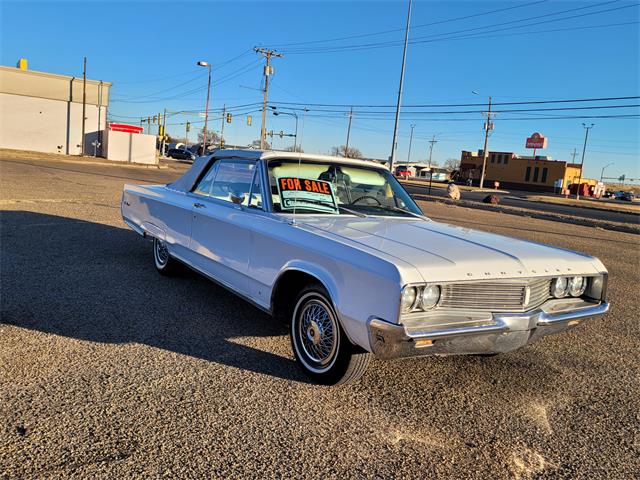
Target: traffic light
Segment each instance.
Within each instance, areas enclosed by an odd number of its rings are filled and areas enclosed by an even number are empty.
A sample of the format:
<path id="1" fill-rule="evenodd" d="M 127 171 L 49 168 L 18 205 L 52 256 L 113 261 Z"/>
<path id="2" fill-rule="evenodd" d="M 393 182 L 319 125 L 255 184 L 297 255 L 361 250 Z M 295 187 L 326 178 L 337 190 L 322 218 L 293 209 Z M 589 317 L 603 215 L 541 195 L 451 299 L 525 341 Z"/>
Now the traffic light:
<path id="1" fill-rule="evenodd" d="M 227 113 L 226 116 L 226 121 L 227 123 L 231 123 L 232 121 L 232 115 L 231 113 Z"/>
<path id="2" fill-rule="evenodd" d="M 247 125 L 250 126 L 252 125 L 252 117 L 253 116 L 249 115 L 247 117 Z"/>
<path id="3" fill-rule="evenodd" d="M 283 138 L 284 134 L 285 133 L 281 130 L 279 134 L 279 137 L 282 138 Z"/>
<path id="4" fill-rule="evenodd" d="M 162 125 L 159 126 L 159 131 L 158 135 L 160 136 L 164 136 L 164 126 Z"/>
<path id="5" fill-rule="evenodd" d="M 153 119 L 153 123 L 156 124 L 157 122 L 157 116 L 154 116 Z"/>
<path id="6" fill-rule="evenodd" d="M 186 131 L 189 132 L 191 128 L 191 124 L 190 122 L 186 122 Z"/>

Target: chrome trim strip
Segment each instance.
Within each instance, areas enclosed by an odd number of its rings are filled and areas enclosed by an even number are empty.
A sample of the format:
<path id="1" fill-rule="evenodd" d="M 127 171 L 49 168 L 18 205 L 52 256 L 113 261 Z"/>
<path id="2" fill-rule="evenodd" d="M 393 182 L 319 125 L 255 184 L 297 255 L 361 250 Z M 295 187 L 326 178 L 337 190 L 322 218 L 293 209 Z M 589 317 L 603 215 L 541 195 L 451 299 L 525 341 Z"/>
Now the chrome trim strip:
<path id="1" fill-rule="evenodd" d="M 146 231 L 142 229 L 142 228 L 135 224 L 127 218 L 123 216 L 123 220 L 125 224 L 129 226 L 133 231 L 144 237 L 146 237 Z"/>
<path id="2" fill-rule="evenodd" d="M 582 318 L 602 315 L 608 312 L 610 306 L 608 302 L 603 302 L 595 307 L 586 307 L 581 309 L 553 315 L 543 311 L 538 318 L 537 325 L 540 326 L 547 326 Z"/>

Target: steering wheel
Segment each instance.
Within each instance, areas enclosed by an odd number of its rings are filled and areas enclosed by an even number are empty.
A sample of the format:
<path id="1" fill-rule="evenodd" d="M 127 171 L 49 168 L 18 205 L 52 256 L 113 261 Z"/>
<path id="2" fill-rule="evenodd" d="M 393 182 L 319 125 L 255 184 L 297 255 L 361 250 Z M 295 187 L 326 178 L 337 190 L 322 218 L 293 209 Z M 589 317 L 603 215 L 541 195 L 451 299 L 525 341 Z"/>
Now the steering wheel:
<path id="1" fill-rule="evenodd" d="M 376 197 L 369 195 L 364 195 L 360 197 L 351 202 L 352 204 L 353 205 L 354 205 L 364 199 L 370 199 L 374 200 L 377 204 L 377 205 L 381 206 L 382 204 Z"/>

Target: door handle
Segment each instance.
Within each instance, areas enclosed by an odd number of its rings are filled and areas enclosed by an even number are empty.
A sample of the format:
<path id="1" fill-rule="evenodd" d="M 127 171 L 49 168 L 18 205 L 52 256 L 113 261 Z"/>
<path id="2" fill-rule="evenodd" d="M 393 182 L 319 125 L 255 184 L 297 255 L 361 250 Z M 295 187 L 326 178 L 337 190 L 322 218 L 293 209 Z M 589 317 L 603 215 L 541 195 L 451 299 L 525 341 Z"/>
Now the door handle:
<path id="1" fill-rule="evenodd" d="M 201 203 L 195 203 L 192 205 L 196 208 L 205 208 L 205 204 Z"/>

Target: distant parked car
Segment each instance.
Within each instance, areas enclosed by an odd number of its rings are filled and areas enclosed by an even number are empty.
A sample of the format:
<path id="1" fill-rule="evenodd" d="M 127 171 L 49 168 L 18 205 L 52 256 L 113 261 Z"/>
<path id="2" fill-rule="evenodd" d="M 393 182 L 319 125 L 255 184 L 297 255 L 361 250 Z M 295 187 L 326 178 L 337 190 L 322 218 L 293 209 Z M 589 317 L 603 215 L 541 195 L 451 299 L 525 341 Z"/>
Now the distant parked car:
<path id="1" fill-rule="evenodd" d="M 624 191 L 626 192 L 620 192 L 620 196 L 617 197 L 618 200 L 633 202 L 635 198 L 635 196 L 633 192 L 628 192 Z"/>
<path id="2" fill-rule="evenodd" d="M 195 160 L 196 156 L 189 150 L 173 148 L 167 151 L 167 157 L 176 159 L 191 160 Z"/>

